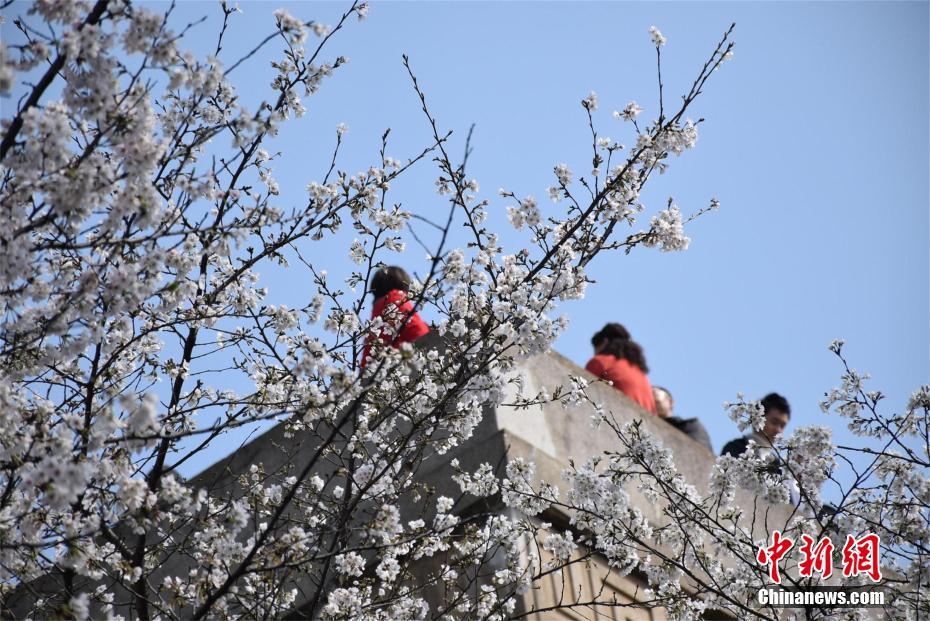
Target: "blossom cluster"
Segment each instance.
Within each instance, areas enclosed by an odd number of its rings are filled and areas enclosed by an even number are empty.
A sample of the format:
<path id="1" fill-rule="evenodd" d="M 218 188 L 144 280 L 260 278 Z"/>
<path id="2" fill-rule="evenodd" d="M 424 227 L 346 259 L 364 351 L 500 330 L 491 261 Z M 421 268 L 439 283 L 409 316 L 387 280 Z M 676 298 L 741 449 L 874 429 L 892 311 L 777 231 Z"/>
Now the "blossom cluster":
<path id="1" fill-rule="evenodd" d="M 750 557 L 760 544 L 735 501 L 745 486 L 773 502 L 787 500 L 785 481 L 795 481 L 808 508 L 786 530 L 807 527 L 824 504 L 818 491 L 836 469 L 825 429 L 811 429 L 781 443 L 783 470 L 755 456 L 719 460 L 706 495 L 676 470 L 671 452 L 637 425 L 616 425 L 607 411 L 597 415 L 618 438 L 618 450 L 567 469 L 559 483 L 539 481 L 533 463 L 513 459 L 501 475 L 492 464 L 451 465 L 447 487 L 423 483 L 436 461 L 474 436 L 485 412 L 505 402 L 519 361 L 546 351 L 567 325 L 558 303 L 582 298 L 591 282 L 586 267 L 601 254 L 643 246 L 674 252 L 688 247 L 683 214 L 672 204 L 653 213 L 641 200 L 644 185 L 697 144 L 697 124 L 685 116 L 706 81 L 731 51 L 725 36 L 674 113 L 661 102 L 653 120 L 633 101 L 617 114 L 629 146 L 598 134 L 600 99 L 592 90 L 581 102 L 592 133 L 592 166 L 556 163 L 544 206 L 531 193 L 502 190 L 500 204 L 481 198 L 481 185 L 449 157 L 449 135 L 442 132 L 407 61 L 432 137 L 422 150 L 393 158 L 387 132 L 372 164 L 354 172 L 341 166 L 347 126 L 337 125 L 331 167 L 307 182 L 301 204 L 287 207 L 274 168 L 280 157 L 269 144 L 348 61 L 328 47 L 350 20 L 367 16 L 367 4 L 353 2 L 332 26 L 275 10 L 260 49 L 277 46 L 260 103 L 250 110 L 235 82 L 243 59 L 224 55 L 223 37 L 237 10 L 225 4 L 213 56 L 199 57 L 183 48 L 185 31 L 169 15 L 127 2 L 34 2 L 27 17 L 47 27 L 23 27 L 26 44 L 1 48 L 0 90 L 19 82 L 29 93 L 5 121 L 0 162 L 3 321 L 0 343 L 0 569 L 3 595 L 22 604 L 24 616 L 127 617 L 127 597 L 137 617 L 189 618 L 282 617 L 299 608 L 311 616 L 334 619 L 508 618 L 544 576 L 597 555 L 619 573 L 643 572 L 651 594 L 675 618 L 692 618 L 708 606 L 733 612 L 762 578 L 730 561 Z M 834 523 L 849 530 L 886 522 L 882 535 L 901 572 L 911 572 L 915 554 L 907 544 L 926 536 L 924 456 L 903 437 L 871 470 L 884 486 L 857 489 L 848 498 L 864 511 L 837 512 Z M 400 309 L 366 321 L 364 308 L 373 273 L 417 241 L 429 256 L 407 294 L 415 309 L 436 317 L 434 333 L 416 346 L 374 342 L 364 370 L 360 363 L 366 340 L 401 329 Z M 864 391 L 864 377 L 848 369 L 841 386 L 824 400 L 866 438 L 895 429 L 912 439 L 926 433 L 927 390 L 915 394 L 907 415 L 889 420 L 876 412 L 881 395 Z M 222 467 L 186 481 L 179 470 L 227 433 L 273 424 L 282 444 L 280 460 L 234 470 L 246 456 L 236 454 Z M 395 179 L 430 159 L 437 164 L 436 192 L 449 209 L 445 220 L 404 208 L 391 192 Z M 277 267 L 301 271 L 309 283 L 306 305 L 278 303 L 261 274 Z M 341 231 L 351 234 L 345 256 L 353 272 L 341 281 L 326 273 L 317 242 L 333 242 Z M 516 402 L 555 402 L 572 409 L 588 402 L 587 380 L 574 376 L 563 386 Z M 527 242 L 510 250 L 488 222 L 498 207 Z M 36 601 L 17 589 L 43 576 L 61 581 L 61 596 Z M 709 577 L 696 599 L 685 584 L 697 566 Z M 656 523 L 637 506 L 643 497 L 668 519 Z M 566 517 L 557 528 L 540 521 L 552 510 Z M 440 231 L 435 240 L 419 235 L 424 220 Z M 658 49 L 667 39 L 654 27 L 649 34 Z M 499 498 L 506 512 L 481 511 Z M 739 418 L 751 413 L 749 404 L 733 408 Z"/>

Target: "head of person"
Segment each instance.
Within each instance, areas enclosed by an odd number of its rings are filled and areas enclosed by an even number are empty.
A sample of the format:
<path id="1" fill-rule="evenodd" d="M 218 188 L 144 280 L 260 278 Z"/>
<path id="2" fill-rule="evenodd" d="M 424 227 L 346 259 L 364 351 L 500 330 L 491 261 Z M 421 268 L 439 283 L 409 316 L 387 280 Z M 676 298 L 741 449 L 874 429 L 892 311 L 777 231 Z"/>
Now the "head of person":
<path id="1" fill-rule="evenodd" d="M 629 331 L 620 323 L 608 323 L 599 331 L 592 336 L 591 341 L 595 354 L 611 355 L 617 358 L 626 360 L 640 369 L 644 373 L 648 373 L 648 368 L 643 350 L 639 344 L 632 340 Z"/>
<path id="2" fill-rule="evenodd" d="M 673 412 L 674 401 L 670 392 L 663 387 L 657 386 L 653 386 L 653 394 L 656 407 L 656 412 L 659 417 L 664 418 L 672 417 Z"/>
<path id="3" fill-rule="evenodd" d="M 387 266 L 378 270 L 373 277 L 371 281 L 370 288 L 371 293 L 376 299 L 385 295 L 392 290 L 399 290 L 405 292 L 409 291 L 411 284 L 411 278 L 407 272 L 402 268 L 397 266 Z"/>
<path id="4" fill-rule="evenodd" d="M 790 406 L 787 400 L 782 396 L 776 393 L 770 393 L 764 397 L 761 401 L 765 414 L 765 421 L 762 433 L 769 441 L 773 441 L 782 434 L 790 418 Z"/>

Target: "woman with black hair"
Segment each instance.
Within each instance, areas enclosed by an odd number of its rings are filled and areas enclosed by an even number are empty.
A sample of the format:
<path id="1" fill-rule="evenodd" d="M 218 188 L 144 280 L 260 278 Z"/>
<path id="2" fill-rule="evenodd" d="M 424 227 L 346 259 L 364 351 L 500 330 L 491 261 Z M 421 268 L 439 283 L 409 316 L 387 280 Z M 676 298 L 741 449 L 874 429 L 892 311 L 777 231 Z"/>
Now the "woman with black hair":
<path id="1" fill-rule="evenodd" d="M 611 381 L 613 386 L 651 413 L 656 414 L 656 407 L 651 385 L 647 377 L 648 369 L 643 351 L 640 345 L 633 340 L 625 327 L 617 323 L 608 323 L 592 337 L 591 341 L 596 354 L 587 364 L 585 368 L 600 379 Z"/>
<path id="2" fill-rule="evenodd" d="M 414 304 L 406 297 L 411 285 L 411 279 L 405 270 L 397 266 L 389 266 L 378 270 L 372 279 L 369 290 L 375 298 L 372 311 L 372 318 L 381 317 L 385 322 L 387 327 L 380 333 L 380 339 L 395 348 L 406 342 L 412 343 L 429 332 L 429 327 L 414 310 Z M 371 351 L 371 339 L 367 337 L 360 366 L 364 368 Z"/>

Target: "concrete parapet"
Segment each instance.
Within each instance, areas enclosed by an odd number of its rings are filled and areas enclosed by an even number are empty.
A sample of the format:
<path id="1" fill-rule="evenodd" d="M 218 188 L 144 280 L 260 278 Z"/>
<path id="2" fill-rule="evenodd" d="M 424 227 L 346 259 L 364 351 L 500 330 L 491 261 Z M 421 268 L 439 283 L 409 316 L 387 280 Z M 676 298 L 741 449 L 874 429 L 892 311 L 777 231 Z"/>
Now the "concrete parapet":
<path id="1" fill-rule="evenodd" d="M 443 455 L 432 455 L 423 463 L 418 476 L 421 481 L 432 486 L 438 495 L 458 496 L 458 487 L 451 479 L 451 459 L 458 459 L 464 470 L 473 470 L 485 461 L 502 473 L 507 461 L 518 457 L 535 462 L 539 478 L 557 486 L 562 485 L 561 472 L 570 465 L 618 448 L 616 436 L 608 429 L 595 430 L 590 423 L 594 407 L 586 404 L 565 408 L 556 402 L 518 410 L 508 406 L 485 410 L 482 421 L 469 441 Z M 306 464 L 317 447 L 302 437 L 288 437 L 283 424 L 274 427 L 189 480 L 194 487 L 209 489 L 211 496 L 241 495 L 237 478 L 255 464 L 262 464 L 264 472 L 272 479 L 280 479 Z M 618 391 L 605 384 L 595 383 L 588 387 L 588 393 L 620 422 L 640 420 L 643 428 L 672 450 L 678 471 L 701 492 L 705 491 L 715 458 L 708 450 L 675 428 L 645 411 Z M 550 393 L 558 386 L 568 385 L 570 376 L 590 376 L 582 369 L 558 353 L 553 352 L 524 360 L 516 369 L 524 385 L 524 394 L 530 395 L 545 387 Z M 606 563 L 595 563 L 584 570 L 576 567 L 550 579 L 564 581 L 550 587 L 565 590 L 566 581 L 575 583 L 572 592 L 595 589 L 597 580 L 615 595 L 618 601 L 633 603 L 643 585 L 636 577 L 612 576 Z M 61 576 L 48 575 L 15 592 L 5 605 L 4 614 L 22 618 L 37 596 L 53 597 L 62 593 Z M 607 618 L 662 619 L 665 613 L 661 610 L 623 609 L 622 614 L 606 609 L 596 611 Z M 658 524 L 665 520 L 660 507 L 650 502 L 636 489 L 629 489 L 632 501 L 652 521 Z M 544 585 L 527 595 L 521 606 L 524 612 L 545 607 L 555 601 Z M 190 569 L 190 560 L 180 555 L 165 559 L 158 575 L 183 574 Z M 496 498 L 481 500 L 481 511 L 503 512 L 511 511 Z M 790 507 L 767 506 L 766 511 L 783 525 L 789 515 Z M 297 611 L 313 591 L 311 584 L 300 584 L 303 600 L 298 602 Z M 760 502 L 745 490 L 737 500 L 751 504 Z M 765 537 L 765 524 L 753 524 L 753 532 Z M 329 466 L 321 461 L 320 474 L 325 474 Z M 567 517 L 556 514 L 553 519 L 567 523 Z M 476 509 L 465 506 L 460 509 L 465 512 Z M 565 619 L 576 618 L 565 612 Z"/>

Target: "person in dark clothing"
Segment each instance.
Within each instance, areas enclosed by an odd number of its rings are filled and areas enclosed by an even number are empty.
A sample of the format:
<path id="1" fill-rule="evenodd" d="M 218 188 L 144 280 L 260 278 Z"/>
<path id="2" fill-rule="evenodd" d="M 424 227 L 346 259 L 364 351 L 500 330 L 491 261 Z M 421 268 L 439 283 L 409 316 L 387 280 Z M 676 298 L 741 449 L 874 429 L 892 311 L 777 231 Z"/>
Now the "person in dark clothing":
<path id="1" fill-rule="evenodd" d="M 721 455 L 730 455 L 734 457 L 739 457 L 748 449 L 750 440 L 754 440 L 757 448 L 762 454 L 772 453 L 772 443 L 784 430 L 790 418 L 790 405 L 784 397 L 776 393 L 770 393 L 763 398 L 761 402 L 765 413 L 765 424 L 761 431 L 752 430 L 749 434 L 730 441 L 723 447 Z"/>
<path id="2" fill-rule="evenodd" d="M 790 418 L 790 406 L 784 397 L 776 393 L 770 393 L 761 400 L 765 415 L 765 422 L 762 431 L 751 430 L 749 434 L 728 442 L 723 448 L 721 455 L 728 455 L 738 458 L 751 448 L 749 443 L 753 443 L 752 449 L 758 457 L 766 461 L 765 470 L 773 475 L 781 477 L 784 473 L 783 469 L 784 463 L 773 447 L 773 443 L 783 432 Z M 797 505 L 800 499 L 796 481 L 790 480 L 787 482 L 790 504 Z"/>
<path id="3" fill-rule="evenodd" d="M 653 391 L 657 414 L 660 418 L 702 445 L 713 453 L 713 448 L 707 430 L 697 418 L 684 419 L 673 415 L 674 400 L 670 392 L 663 387 L 653 385 Z"/>

